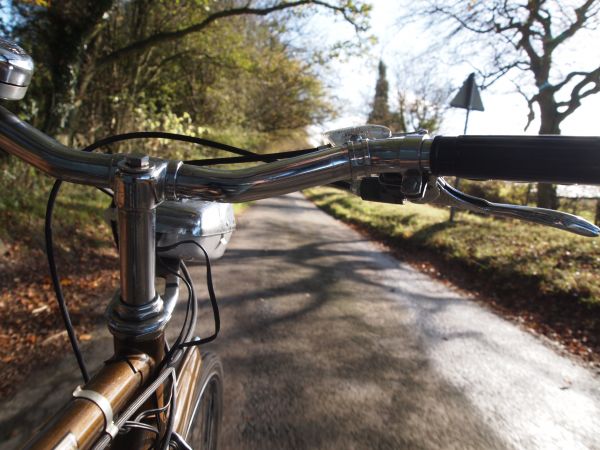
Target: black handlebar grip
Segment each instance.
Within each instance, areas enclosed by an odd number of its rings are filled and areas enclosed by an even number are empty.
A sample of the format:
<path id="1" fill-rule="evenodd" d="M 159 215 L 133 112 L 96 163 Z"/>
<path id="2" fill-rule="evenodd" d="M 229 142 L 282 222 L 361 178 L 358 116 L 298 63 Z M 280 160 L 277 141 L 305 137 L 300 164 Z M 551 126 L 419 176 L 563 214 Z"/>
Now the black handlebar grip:
<path id="1" fill-rule="evenodd" d="M 434 138 L 431 146 L 430 163 L 432 174 L 440 176 L 454 176 L 473 179 L 491 179 L 530 182 L 600 184 L 600 137 L 572 137 L 551 135 L 539 136 L 467 136 L 449 137 L 439 136 Z"/>

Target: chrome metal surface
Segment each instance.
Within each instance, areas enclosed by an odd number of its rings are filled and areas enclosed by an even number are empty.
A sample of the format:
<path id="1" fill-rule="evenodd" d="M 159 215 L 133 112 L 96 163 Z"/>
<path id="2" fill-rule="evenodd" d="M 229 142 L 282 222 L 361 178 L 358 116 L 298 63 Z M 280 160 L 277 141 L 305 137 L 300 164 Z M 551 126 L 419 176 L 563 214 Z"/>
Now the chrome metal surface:
<path id="1" fill-rule="evenodd" d="M 419 135 L 354 143 L 351 155 L 347 147 L 335 147 L 284 160 L 239 170 L 227 170 L 209 169 L 183 164 L 178 161 L 167 161 L 151 157 L 152 188 L 157 203 L 164 199 L 191 198 L 224 202 L 240 202 L 265 198 L 342 180 L 355 180 L 374 173 L 397 172 L 419 168 L 425 153 L 421 153 L 421 143 L 426 141 L 426 137 Z M 0 148 L 20 158 L 52 176 L 79 184 L 118 188 L 112 184 L 119 163 L 121 173 L 127 173 L 127 166 L 121 163 L 128 155 L 92 154 L 69 149 L 20 120 L 7 110 L 0 108 Z"/>
<path id="2" fill-rule="evenodd" d="M 146 340 L 154 338 L 158 333 L 162 332 L 170 320 L 176 305 L 179 295 L 179 278 L 173 274 L 166 275 L 165 291 L 162 296 L 157 296 L 155 301 L 146 305 L 136 306 L 132 306 L 124 303 L 119 292 L 116 293 L 108 306 L 105 314 L 110 332 L 115 336 L 136 338 L 138 340 Z"/>
<path id="3" fill-rule="evenodd" d="M 351 169 L 352 183 L 357 184 L 359 183 L 360 179 L 371 175 L 371 156 L 369 153 L 369 147 L 367 144 L 368 141 L 358 140 L 356 141 L 350 141 L 346 143 L 349 153 Z"/>
<path id="4" fill-rule="evenodd" d="M 326 142 L 334 146 L 340 147 L 349 142 L 370 139 L 385 139 L 392 136 L 391 130 L 385 126 L 365 124 L 361 126 L 348 127 L 328 131 L 323 133 L 323 137 Z"/>
<path id="5" fill-rule="evenodd" d="M 368 140 L 363 145 L 368 145 L 372 169 L 372 173 L 391 173 L 389 172 L 401 173 L 409 171 L 422 171 L 424 165 L 429 165 L 429 152 L 430 140 L 428 135 L 406 135 L 408 136 L 387 139 L 383 140 Z"/>
<path id="6" fill-rule="evenodd" d="M 292 192 L 306 188 L 342 180 L 352 179 L 352 171 L 347 147 L 327 149 L 288 159 L 246 169 L 234 170 L 227 170 L 209 169 L 183 164 L 175 173 L 171 172 L 166 181 L 167 185 L 174 186 L 173 190 L 178 197 L 193 198 L 224 202 L 241 202 L 266 198 Z"/>
<path id="7" fill-rule="evenodd" d="M 104 431 L 112 437 L 116 436 L 118 429 L 113 421 L 113 410 L 110 401 L 100 393 L 92 390 L 85 390 L 78 386 L 73 393 L 73 397 L 88 400 L 95 404 L 101 411 L 104 417 L 105 425 Z"/>
<path id="8" fill-rule="evenodd" d="M 73 150 L 63 145 L 19 119 L 9 111 L 4 108 L 0 107 L 0 149 L 21 159 L 51 176 L 56 178 L 75 183 L 100 187 L 111 187 L 111 180 L 118 161 L 125 157 L 121 155 L 115 155 L 95 154 Z"/>
<path id="9" fill-rule="evenodd" d="M 19 100 L 23 98 L 30 83 L 34 68 L 33 60 L 25 51 L 13 42 L 0 37 L 0 98 L 8 100 Z"/>
<path id="10" fill-rule="evenodd" d="M 151 159 L 147 173 L 141 174 L 145 169 L 129 168 L 131 172 L 127 175 L 127 165 L 121 164 L 115 187 L 111 186 L 117 166 L 127 155 L 107 155 L 83 153 L 65 147 L 17 118 L 4 108 L 0 108 L 0 149 L 13 154 L 52 176 L 75 183 L 114 188 L 117 200 L 126 205 L 119 214 L 119 228 L 125 239 L 121 256 L 121 275 L 128 275 L 122 283 L 124 301 L 142 304 L 153 300 L 154 250 L 154 222 L 155 206 L 164 199 L 192 198 L 223 202 L 240 202 L 271 197 L 341 180 L 356 180 L 371 175 L 385 173 L 410 173 L 414 171 L 428 175 L 431 141 L 427 135 L 413 135 L 353 142 L 347 147 L 335 147 L 276 162 L 234 171 L 201 168 L 174 161 Z M 580 218 L 563 213 L 526 207 L 495 204 L 481 200 L 465 200 L 466 196 L 446 185 L 443 180 L 434 185 L 448 204 L 475 209 L 492 214 L 514 217 L 563 229 L 587 236 L 596 236 L 599 229 Z M 127 181 L 134 173 L 138 181 L 131 183 Z M 130 270 L 127 262 L 135 261 Z M 427 192 L 423 192 L 423 199 L 428 198 Z"/>
<path id="11" fill-rule="evenodd" d="M 347 147 L 335 147 L 292 158 L 247 169 L 232 171 L 201 168 L 183 164 L 174 172 L 170 171 L 166 183 L 176 196 L 226 202 L 239 202 L 262 199 L 341 180 L 355 180 L 374 174 L 395 172 L 400 173 L 411 170 L 419 170 L 430 163 L 423 158 L 429 158 L 429 136 L 411 135 L 403 137 L 355 142 L 349 142 Z"/>
<path id="12" fill-rule="evenodd" d="M 489 214 L 523 220 L 540 224 L 560 229 L 584 236 L 589 237 L 596 237 L 600 235 L 600 228 L 594 225 L 582 218 L 574 215 L 554 210 L 515 205 L 493 203 L 479 198 L 462 193 L 451 186 L 442 178 L 438 178 L 435 184 L 435 188 L 438 192 L 437 198 L 432 199 L 431 203 L 460 208 L 482 213 Z"/>
<path id="13" fill-rule="evenodd" d="M 131 305 L 123 302 L 119 291 L 111 304 L 115 314 L 124 321 L 129 321 L 140 322 L 155 317 L 160 314 L 161 314 L 164 309 L 164 302 L 160 295 L 158 295 L 150 302 L 140 305 Z"/>
<path id="14" fill-rule="evenodd" d="M 156 234 L 155 225 L 156 207 L 162 201 L 164 173 L 166 169 L 166 162 L 154 162 L 146 168 L 130 168 L 127 159 L 119 163 L 119 169 L 115 175 L 114 196 L 117 207 L 117 217 L 119 236 L 120 270 L 121 280 L 121 296 L 125 304 L 139 306 L 155 301 L 156 296 L 155 285 L 155 240 Z"/>
<path id="15" fill-rule="evenodd" d="M 185 241 L 193 240 L 203 247 L 211 260 L 219 258 L 223 255 L 236 225 L 234 216 L 233 205 L 226 203 L 220 203 L 186 199 L 182 199 L 178 201 L 166 201 L 157 207 L 157 247 L 165 247 Z M 179 259 L 203 262 L 205 258 L 203 252 L 194 244 L 186 243 L 164 252 L 159 252 L 159 255 Z"/>

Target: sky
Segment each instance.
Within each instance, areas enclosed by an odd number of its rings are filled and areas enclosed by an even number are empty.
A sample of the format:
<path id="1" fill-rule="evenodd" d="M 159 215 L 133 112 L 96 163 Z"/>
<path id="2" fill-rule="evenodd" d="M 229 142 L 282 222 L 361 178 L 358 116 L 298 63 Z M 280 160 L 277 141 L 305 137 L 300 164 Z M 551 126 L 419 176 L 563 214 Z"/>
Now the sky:
<path id="1" fill-rule="evenodd" d="M 316 137 L 319 133 L 328 129 L 357 125 L 365 122 L 374 93 L 378 62 L 381 58 L 388 67 L 388 78 L 392 90 L 395 83 L 395 73 L 405 57 L 424 52 L 439 30 L 426 30 L 421 23 L 404 26 L 398 25 L 398 18 L 406 11 L 401 8 L 401 1 L 374 0 L 371 16 L 371 32 L 379 41 L 369 52 L 332 65 L 323 75 L 333 95 L 340 99 L 339 117 L 335 120 L 313 128 L 310 133 Z M 525 133 L 524 129 L 527 119 L 528 108 L 522 96 L 515 92 L 515 86 L 506 78 L 481 93 L 485 112 L 470 112 L 468 134 L 536 134 L 540 122 L 534 122 Z M 600 135 L 600 93 L 584 99 L 580 108 L 563 122 L 561 127 L 563 135 Z M 572 49 L 555 62 L 566 67 L 579 62 L 583 58 L 592 63 L 600 62 L 600 29 L 583 35 L 579 39 L 573 38 Z M 468 64 L 453 64 L 444 60 L 446 56 L 441 50 L 424 57 L 426 66 L 430 64 L 443 75 L 455 90 L 448 101 L 452 98 L 472 69 Z M 316 41 L 331 42 L 341 38 L 351 38 L 354 33 L 352 27 L 340 20 L 336 21 L 329 16 L 319 16 L 310 23 L 310 29 Z M 465 119 L 465 109 L 451 108 L 446 115 L 439 134 L 454 135 L 463 134 Z M 418 0 L 411 4 L 418 8 Z M 390 101 L 394 98 L 390 90 Z"/>

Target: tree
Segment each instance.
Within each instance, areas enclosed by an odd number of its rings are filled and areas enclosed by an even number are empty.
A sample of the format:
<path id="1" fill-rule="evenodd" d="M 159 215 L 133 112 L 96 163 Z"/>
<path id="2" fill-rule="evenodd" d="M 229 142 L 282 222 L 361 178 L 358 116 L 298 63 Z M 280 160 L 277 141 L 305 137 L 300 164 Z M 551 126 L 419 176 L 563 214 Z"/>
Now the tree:
<path id="1" fill-rule="evenodd" d="M 485 75 L 488 86 L 501 77 L 508 75 L 519 76 L 514 82 L 517 89 L 526 99 L 529 109 L 527 128 L 538 113 L 540 122 L 539 134 L 561 134 L 560 124 L 579 107 L 583 99 L 600 91 L 600 63 L 583 58 L 571 65 L 566 73 L 557 64 L 557 58 L 576 34 L 580 35 L 598 26 L 600 6 L 599 0 L 575 0 L 567 2 L 558 0 L 488 0 L 484 1 L 446 0 L 429 0 L 427 7 L 422 10 L 432 25 L 449 27 L 449 34 L 444 37 L 452 39 L 461 38 L 460 48 L 476 49 L 479 55 L 487 57 Z M 557 208 L 556 191 L 552 185 L 538 184 L 538 206 Z"/>
<path id="2" fill-rule="evenodd" d="M 387 126 L 396 132 L 410 132 L 424 129 L 434 133 L 441 125 L 443 114 L 447 110 L 446 101 L 450 91 L 449 86 L 438 80 L 429 72 L 414 69 L 419 65 L 414 61 L 408 62 L 404 65 L 398 66 L 396 70 L 396 91 L 397 107 L 390 108 L 388 98 L 389 84 L 387 80 L 387 67 L 381 60 L 378 66 L 378 77 L 371 111 L 367 122 Z"/>
<path id="3" fill-rule="evenodd" d="M 380 60 L 378 67 L 378 76 L 376 84 L 374 97 L 371 111 L 368 117 L 368 122 L 374 124 L 389 126 L 391 126 L 392 117 L 389 108 L 388 98 L 389 88 L 389 84 L 387 80 L 386 73 L 387 68 L 384 62 Z"/>
<path id="4" fill-rule="evenodd" d="M 442 124 L 444 114 L 448 108 L 448 98 L 451 92 L 451 88 L 448 83 L 443 81 L 439 75 L 434 74 L 432 70 L 424 67 L 420 68 L 418 62 L 410 60 L 396 69 L 398 110 L 393 113 L 396 132 L 410 132 L 420 130 L 426 130 L 432 133 L 437 131 Z"/>
<path id="5" fill-rule="evenodd" d="M 88 99 L 90 86 L 123 61 L 130 62 L 133 70 L 138 63 L 144 65 L 153 58 L 155 51 L 166 48 L 174 49 L 191 37 L 200 35 L 213 28 L 216 23 L 221 24 L 236 17 L 262 17 L 293 9 L 303 9 L 309 11 L 323 10 L 341 15 L 359 31 L 365 30 L 369 6 L 349 0 L 339 0 L 328 2 L 324 0 L 266 1 L 228 1 L 198 0 L 187 2 L 177 2 L 176 6 L 170 1 L 138 0 L 54 0 L 50 2 L 13 2 L 18 21 L 12 28 L 14 34 L 26 48 L 38 48 L 33 57 L 41 68 L 42 76 L 48 83 L 44 99 L 36 106 L 42 117 L 35 125 L 52 134 L 66 130 L 71 141 L 76 131 L 80 108 Z M 138 20 L 125 32 L 119 32 L 121 21 Z M 162 14 L 148 17 L 142 12 L 161 10 Z"/>

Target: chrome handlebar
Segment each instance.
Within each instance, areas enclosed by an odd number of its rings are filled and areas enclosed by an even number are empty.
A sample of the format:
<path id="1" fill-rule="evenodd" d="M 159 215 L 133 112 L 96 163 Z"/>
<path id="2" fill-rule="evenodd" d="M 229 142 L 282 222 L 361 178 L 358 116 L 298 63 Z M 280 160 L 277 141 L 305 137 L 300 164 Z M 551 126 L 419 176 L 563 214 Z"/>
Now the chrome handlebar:
<path id="1" fill-rule="evenodd" d="M 600 228 L 579 217 L 557 211 L 511 205 L 496 204 L 464 194 L 448 185 L 442 178 L 432 177 L 430 169 L 430 150 L 432 139 L 425 134 L 371 140 L 358 138 L 343 145 L 324 149 L 296 157 L 250 168 L 235 170 L 210 169 L 187 165 L 182 162 L 153 158 L 149 160 L 151 184 L 156 202 L 181 198 L 187 198 L 234 203 L 261 199 L 338 181 L 351 180 L 356 187 L 363 178 L 389 173 L 401 174 L 400 192 L 405 199 L 419 203 L 429 202 L 534 222 L 587 236 L 600 236 Z M 55 178 L 74 183 L 102 187 L 113 187 L 116 172 L 123 169 L 131 155 L 111 155 L 86 153 L 68 148 L 19 119 L 7 110 L 0 107 L 0 148 L 16 156 Z"/>
<path id="2" fill-rule="evenodd" d="M 372 175 L 389 172 L 402 173 L 413 170 L 424 170 L 428 167 L 427 138 L 411 137 L 369 141 L 350 142 L 347 146 L 328 148 L 292 158 L 245 169 L 233 170 L 208 169 L 185 164 L 180 161 L 171 161 L 158 158 L 151 158 L 152 175 L 155 179 L 155 195 L 158 200 L 173 199 L 184 197 L 223 202 L 241 202 L 266 198 L 340 180 L 357 180 Z M 6 109 L 0 107 L 0 149 L 16 156 L 51 176 L 68 182 L 99 187 L 112 187 L 115 173 L 129 156 L 124 154 L 110 155 L 83 152 L 68 148 L 18 118 Z"/>
<path id="3" fill-rule="evenodd" d="M 173 193 L 175 197 L 190 197 L 223 202 L 238 202 L 261 199 L 296 191 L 306 188 L 344 180 L 358 181 L 362 178 L 383 173 L 403 173 L 416 170 L 427 170 L 429 162 L 428 146 L 429 140 L 419 136 L 349 142 L 344 146 L 328 148 L 300 156 L 241 170 L 218 170 L 201 168 L 184 164 L 180 165 L 175 175 Z"/>
<path id="4" fill-rule="evenodd" d="M 98 187 L 110 187 L 113 173 L 117 163 L 123 156 L 116 155 L 92 154 L 71 149 L 65 146 L 18 118 L 12 113 L 4 108 L 0 107 L 0 149 L 17 157 L 55 178 L 79 184 L 92 185 Z"/>

